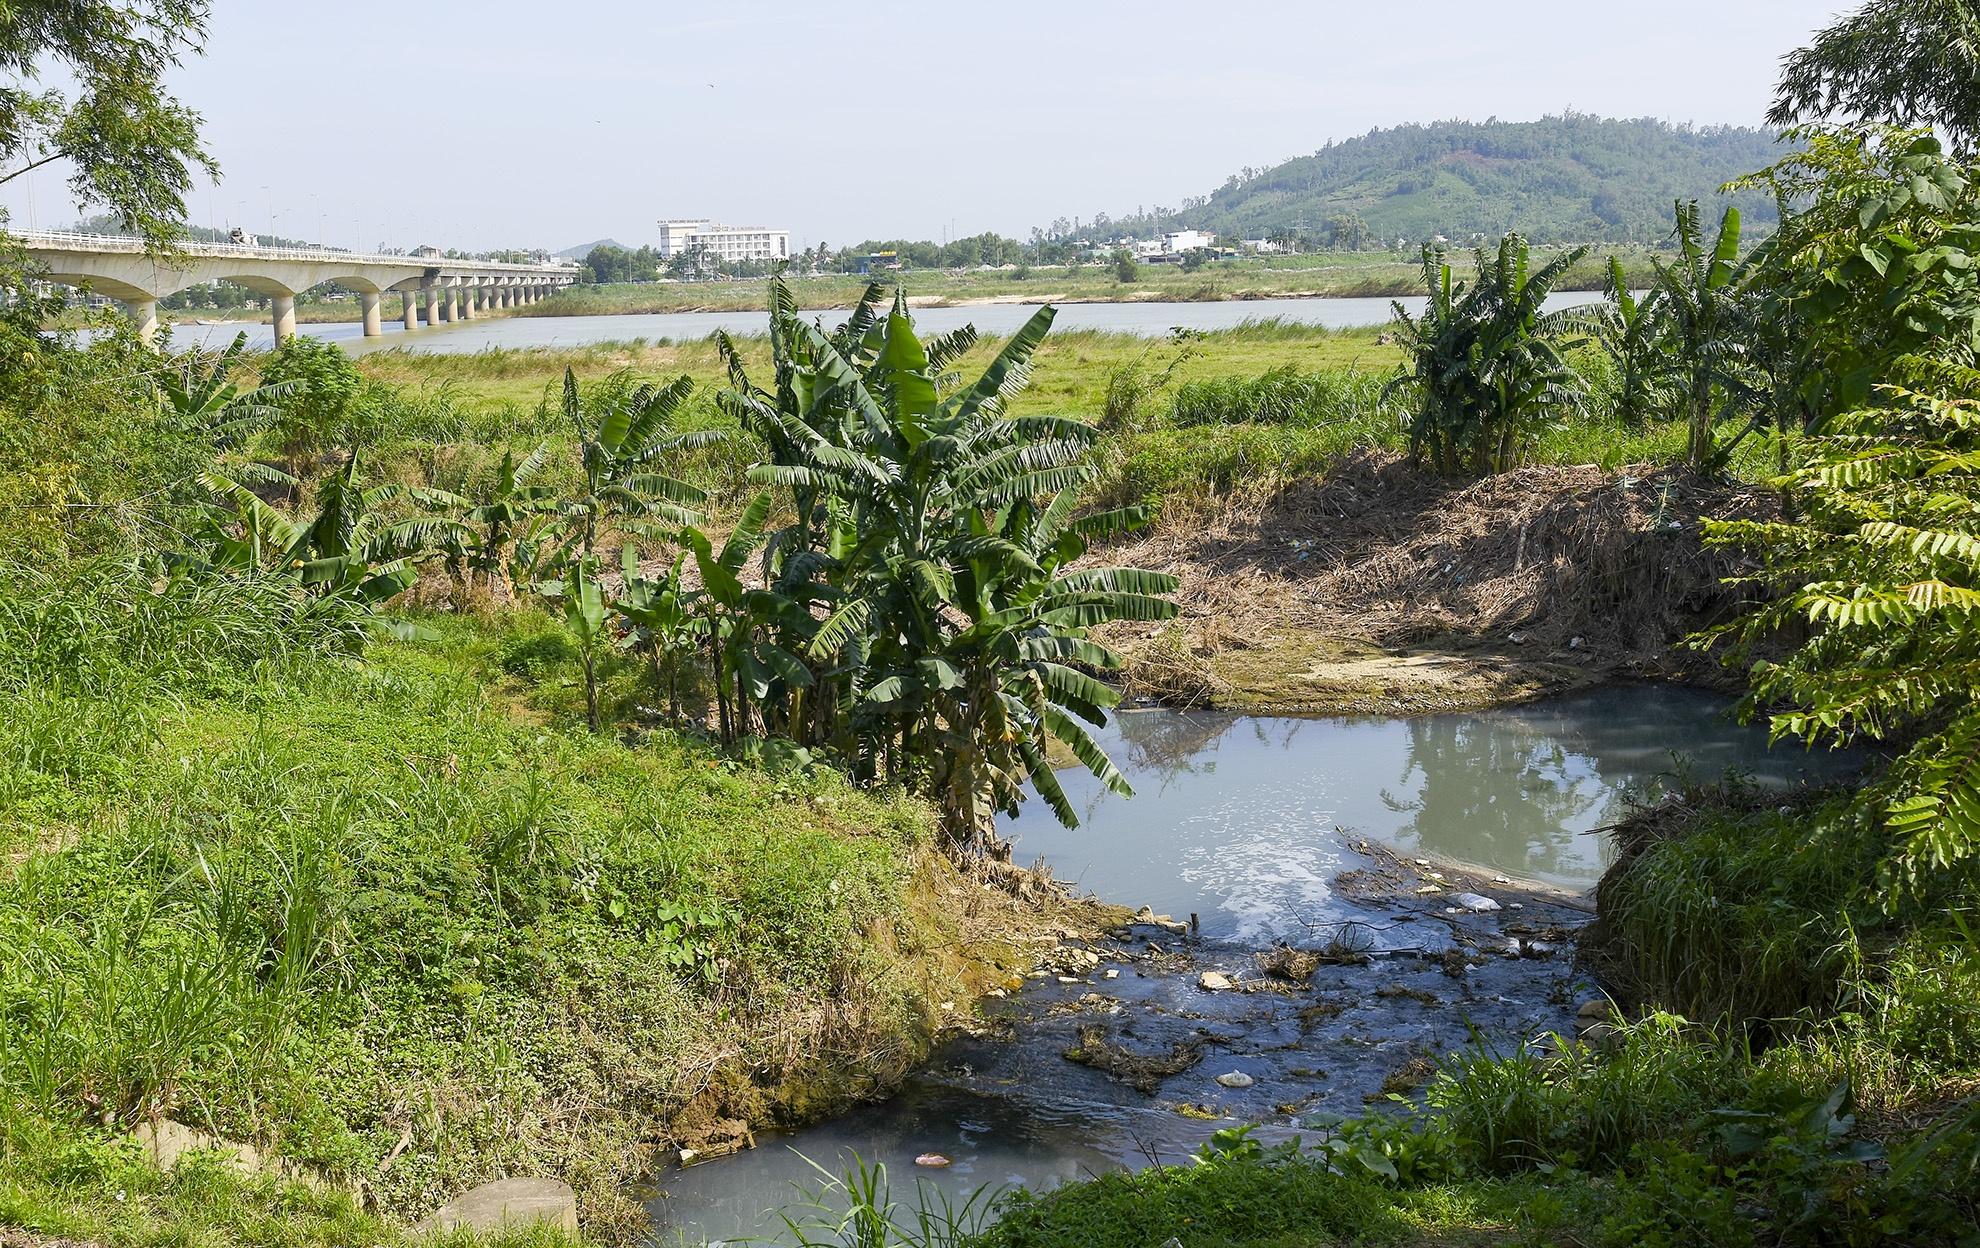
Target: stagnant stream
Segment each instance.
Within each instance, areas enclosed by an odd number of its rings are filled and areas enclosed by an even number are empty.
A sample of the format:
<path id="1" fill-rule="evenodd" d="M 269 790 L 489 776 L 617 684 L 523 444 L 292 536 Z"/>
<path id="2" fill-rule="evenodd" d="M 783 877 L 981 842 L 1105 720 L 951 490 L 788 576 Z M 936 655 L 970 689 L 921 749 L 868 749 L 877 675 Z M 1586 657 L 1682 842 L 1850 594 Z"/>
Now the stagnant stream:
<path id="1" fill-rule="evenodd" d="M 1021 1184 L 1035 1190 L 1155 1158 L 1177 1162 L 1217 1127 L 1255 1121 L 1280 1134 L 1349 1112 L 1477 1035 L 1506 1048 L 1570 1025 L 1575 1004 L 1594 990 L 1573 965 L 1562 938 L 1587 916 L 1583 894 L 1606 867 L 1607 840 L 1596 832 L 1679 775 L 1715 780 L 1731 771 L 1778 789 L 1847 775 L 1857 760 L 1785 745 L 1769 751 L 1763 729 L 1732 723 L 1720 696 L 1676 687 L 1625 684 L 1519 707 L 1417 718 L 1280 718 L 1150 709 L 1122 713 L 1100 738 L 1138 793 L 1131 802 L 1109 795 L 1082 771 L 1061 774 L 1083 826 L 1066 831 L 1036 802 L 1009 825 L 1021 862 L 1037 859 L 1104 899 L 1200 921 L 1197 940 L 1143 923 L 1083 954 L 1057 951 L 1011 999 L 992 1002 L 981 1031 L 952 1040 L 893 1098 L 789 1135 L 760 1137 L 758 1149 L 661 1176 L 650 1208 L 661 1243 L 776 1239 L 782 1206 L 852 1156 L 886 1164 L 897 1196 L 911 1202 L 916 1182 L 937 1184 L 960 1200 L 979 1188 Z M 1263 973 L 1257 955 L 1279 941 L 1365 952 L 1292 981 Z M 1176 1073 L 1121 1072 L 1120 1055 L 1166 1058 Z M 1504 903 L 1475 914 L 1451 903 L 1467 888 Z M 916 1169 L 914 1157 L 933 1151 L 954 1160 L 945 1170 Z M 1205 991 L 1202 972 L 1227 973 L 1236 990 Z M 1099 1067 L 1067 1060 L 1068 1050 L 1100 1056 Z M 1240 1088 L 1217 1081 L 1235 1073 L 1251 1080 Z"/>

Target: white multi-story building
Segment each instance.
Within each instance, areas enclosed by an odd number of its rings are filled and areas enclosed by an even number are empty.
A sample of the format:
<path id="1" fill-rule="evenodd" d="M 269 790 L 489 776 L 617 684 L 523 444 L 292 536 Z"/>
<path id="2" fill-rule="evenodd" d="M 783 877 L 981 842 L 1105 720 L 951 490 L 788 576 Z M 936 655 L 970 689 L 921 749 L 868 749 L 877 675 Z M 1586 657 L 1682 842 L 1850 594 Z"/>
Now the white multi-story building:
<path id="1" fill-rule="evenodd" d="M 1192 250 L 1214 248 L 1216 244 L 1216 234 L 1200 230 L 1191 229 L 1165 233 L 1161 240 L 1161 249 L 1163 253 L 1179 255 Z"/>
<path id="2" fill-rule="evenodd" d="M 661 256 L 667 258 L 699 249 L 724 262 L 781 260 L 789 257 L 789 231 L 757 226 L 733 226 L 716 224 L 707 219 L 672 219 L 659 222 L 661 233 L 658 249 Z"/>

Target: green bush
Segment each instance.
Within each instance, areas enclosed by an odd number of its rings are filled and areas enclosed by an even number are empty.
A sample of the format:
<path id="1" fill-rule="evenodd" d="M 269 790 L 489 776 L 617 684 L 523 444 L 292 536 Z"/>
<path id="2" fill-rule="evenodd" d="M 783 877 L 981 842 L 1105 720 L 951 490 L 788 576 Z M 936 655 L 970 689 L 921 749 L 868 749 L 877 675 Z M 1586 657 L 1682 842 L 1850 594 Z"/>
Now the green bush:
<path id="1" fill-rule="evenodd" d="M 370 446 L 384 427 L 384 404 L 346 353 L 332 343 L 299 333 L 277 348 L 261 367 L 262 381 L 269 385 L 293 384 L 295 389 L 278 403 L 281 414 L 269 433 L 275 451 L 297 474 L 307 461 L 328 451 L 348 451 Z"/>
<path id="2" fill-rule="evenodd" d="M 1881 972 L 1868 993 L 1881 1040 L 1893 1053 L 1933 1064 L 1942 1074 L 1980 1070 L 1980 951 L 1970 937 L 1959 931 L 1938 930 L 1918 932 L 1898 947 L 1882 963 Z"/>
<path id="3" fill-rule="evenodd" d="M 578 649 L 568 630 L 558 625 L 552 624 L 545 627 L 519 632 L 502 646 L 497 663 L 506 674 L 530 681 L 540 681 L 553 674 L 571 671 L 578 660 Z"/>

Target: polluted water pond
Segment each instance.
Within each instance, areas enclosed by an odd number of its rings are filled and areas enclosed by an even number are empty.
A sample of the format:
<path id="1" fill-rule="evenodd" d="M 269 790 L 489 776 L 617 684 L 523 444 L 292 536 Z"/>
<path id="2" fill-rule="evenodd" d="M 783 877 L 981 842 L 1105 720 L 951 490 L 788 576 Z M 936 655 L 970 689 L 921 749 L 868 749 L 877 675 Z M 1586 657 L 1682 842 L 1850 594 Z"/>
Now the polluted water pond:
<path id="1" fill-rule="evenodd" d="M 961 1203 L 976 1192 L 1020 1185 L 1037 1190 L 1122 1167 L 1180 1161 L 1222 1126 L 1257 1122 L 1265 1139 L 1317 1134 L 1327 1122 L 1420 1090 L 1444 1059 L 1481 1035 L 1503 1049 L 1596 1025 L 1576 1014 L 1598 991 L 1572 960 L 1573 930 L 1589 918 L 1584 895 L 1608 863 L 1603 828 L 1680 775 L 1710 780 L 1735 771 L 1770 789 L 1838 779 L 1857 764 L 1850 757 L 1766 747 L 1764 731 L 1731 722 L 1722 699 L 1690 690 L 1648 685 L 1587 691 L 1524 707 L 1419 718 L 1294 719 L 1157 711 L 1123 713 L 1098 737 L 1135 786 L 1134 800 L 1118 799 L 1078 771 L 1060 775 L 1083 826 L 1063 830 L 1034 802 L 1006 826 L 1020 860 L 1042 859 L 1057 876 L 1114 903 L 1149 907 L 1108 939 L 1047 953 L 1022 992 L 984 1003 L 980 1027 L 961 1028 L 895 1095 L 794 1134 L 761 1133 L 757 1149 L 660 1177 L 650 1207 L 660 1242 L 783 1241 L 779 1212 L 858 1159 L 886 1165 L 895 1198 L 911 1206 L 917 1185 Z"/>

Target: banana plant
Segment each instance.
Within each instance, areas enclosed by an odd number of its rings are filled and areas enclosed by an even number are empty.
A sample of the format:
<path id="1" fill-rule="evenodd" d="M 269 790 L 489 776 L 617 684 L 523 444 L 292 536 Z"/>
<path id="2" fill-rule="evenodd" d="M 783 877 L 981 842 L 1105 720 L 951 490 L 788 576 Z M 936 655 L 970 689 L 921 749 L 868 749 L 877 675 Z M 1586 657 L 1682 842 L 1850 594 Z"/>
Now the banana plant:
<path id="1" fill-rule="evenodd" d="M 583 483 L 579 493 L 561 502 L 565 531 L 554 558 L 594 558 L 604 531 L 615 528 L 637 536 L 670 537 L 673 528 L 697 522 L 697 508 L 706 502 L 706 493 L 684 481 L 654 470 L 662 456 L 709 445 L 724 436 L 720 430 L 680 431 L 674 423 L 693 386 L 685 375 L 665 386 L 631 385 L 622 377 L 594 390 L 591 401 L 585 402 L 573 372 L 567 368 L 563 382 L 562 411 L 577 437 Z"/>
<path id="2" fill-rule="evenodd" d="M 622 643 L 627 649 L 644 650 L 651 670 L 656 700 L 663 697 L 671 721 L 683 722 L 679 679 L 700 648 L 707 625 L 700 608 L 701 594 L 685 583 L 686 555 L 679 556 L 670 570 L 656 579 L 642 573 L 634 547 L 622 548 L 622 590 L 609 605 L 627 625 Z"/>
<path id="3" fill-rule="evenodd" d="M 599 693 L 599 661 L 611 648 L 610 617 L 605 596 L 597 578 L 595 561 L 581 556 L 566 563 L 563 580 L 538 584 L 539 593 L 557 604 L 563 621 L 577 647 L 584 683 L 587 725 L 593 734 L 602 732 L 602 716 Z"/>
<path id="4" fill-rule="evenodd" d="M 447 551 L 448 567 L 463 592 L 473 576 L 482 577 L 490 594 L 515 577 L 513 553 L 525 542 L 531 526 L 557 511 L 558 501 L 554 488 L 534 482 L 547 463 L 548 446 L 540 445 L 519 460 L 512 449 L 506 449 L 492 485 L 464 512 L 463 526 Z"/>
<path id="5" fill-rule="evenodd" d="M 1667 377 L 1669 361 L 1664 334 L 1664 318 L 1658 290 L 1651 288 L 1639 300 L 1629 286 L 1620 258 L 1610 257 L 1606 302 L 1594 318 L 1595 338 L 1615 364 L 1620 378 L 1616 404 L 1623 418 L 1638 425 L 1667 410 L 1670 400 Z"/>
<path id="6" fill-rule="evenodd" d="M 772 505 L 769 493 L 756 495 L 717 554 L 706 534 L 689 525 L 679 537 L 690 549 L 701 577 L 706 640 L 717 693 L 718 726 L 725 743 L 752 733 L 751 708 L 756 708 L 767 731 L 790 718 L 792 699 L 813 684 L 813 674 L 798 655 L 781 642 L 791 635 L 805 637 L 815 630 L 816 622 L 798 602 L 773 589 L 748 587 L 741 578 L 745 567 L 764 540 L 764 524 Z"/>
<path id="7" fill-rule="evenodd" d="M 1080 723 L 1102 725 L 1117 695 L 1087 671 L 1118 663 L 1088 632 L 1111 620 L 1156 620 L 1172 617 L 1174 578 L 1133 569 L 1067 570 L 1085 552 L 1086 533 L 1118 532 L 1146 518 L 1129 512 L 1076 520 L 1079 491 L 1097 473 L 1090 456 L 1094 430 L 1074 420 L 1006 415 L 1007 402 L 1029 381 L 1030 362 L 1055 313 L 1044 307 L 1006 343 L 981 375 L 966 384 L 949 370 L 971 339 L 952 337 L 925 347 L 900 295 L 885 316 L 856 309 L 855 319 L 831 335 L 790 312 L 775 314 L 779 383 L 774 393 L 731 387 L 729 403 L 772 432 L 772 461 L 753 471 L 756 480 L 823 500 L 807 553 L 816 582 L 807 599 L 828 609 L 805 643 L 805 659 L 837 681 L 834 744 L 869 777 L 889 776 L 936 799 L 953 844 L 972 854 L 996 851 L 994 814 L 1016 808 L 1030 779 L 1063 821 L 1077 821 L 1045 762 L 1046 738 L 1058 737 L 1111 788 L 1126 793 L 1127 783 Z"/>
<path id="8" fill-rule="evenodd" d="M 1675 236 L 1680 254 L 1671 262 L 1654 260 L 1653 290 L 1661 305 L 1661 324 L 1670 383 L 1687 430 L 1687 458 L 1695 468 L 1718 465 L 1755 424 L 1721 444 L 1715 431 L 1727 416 L 1761 410 L 1756 371 L 1748 345 L 1756 336 L 1754 299 L 1743 282 L 1739 253 L 1741 221 L 1737 208 L 1727 207 L 1710 249 L 1705 245 L 1699 208 L 1696 200 L 1677 203 Z"/>
<path id="9" fill-rule="evenodd" d="M 209 443 L 218 457 L 213 472 L 235 483 L 293 490 L 297 483 L 290 474 L 272 465 L 231 459 L 255 437 L 282 417 L 281 401 L 297 391 L 299 382 L 266 383 L 244 392 L 230 378 L 246 351 L 247 335 L 243 332 L 225 349 L 208 358 L 197 350 L 179 357 L 160 379 L 160 391 L 170 415 L 182 430 Z"/>
<path id="10" fill-rule="evenodd" d="M 1472 283 L 1455 281 L 1444 249 L 1423 249 L 1423 274 L 1431 298 L 1420 318 L 1394 304 L 1398 338 L 1408 357 L 1406 368 L 1385 390 L 1385 396 L 1404 392 L 1411 403 L 1410 455 L 1444 473 L 1490 474 L 1516 468 L 1537 429 L 1578 406 L 1583 396 L 1564 356 L 1583 317 L 1571 311 L 1546 312 L 1544 301 L 1567 270 L 1587 253 L 1585 247 L 1568 250 L 1534 270 L 1526 240 L 1516 233 L 1505 235 L 1493 257 L 1480 248 L 1474 254 L 1478 274 Z"/>
<path id="11" fill-rule="evenodd" d="M 250 489 L 213 472 L 202 482 L 220 501 L 208 513 L 204 562 L 216 567 L 287 574 L 317 597 L 348 599 L 372 608 L 399 594 L 417 582 L 416 564 L 439 554 L 461 523 L 444 514 L 424 513 L 394 521 L 383 519 L 381 509 L 403 501 L 450 511 L 464 501 L 443 491 L 392 484 L 364 488 L 359 482 L 360 457 L 355 453 L 318 488 L 316 513 L 305 520 L 294 519 L 263 501 Z"/>

